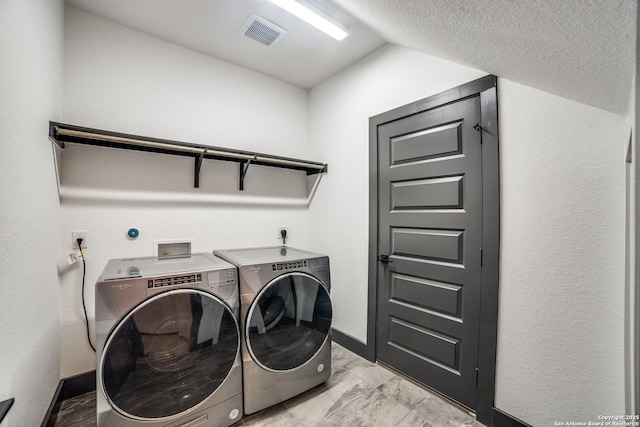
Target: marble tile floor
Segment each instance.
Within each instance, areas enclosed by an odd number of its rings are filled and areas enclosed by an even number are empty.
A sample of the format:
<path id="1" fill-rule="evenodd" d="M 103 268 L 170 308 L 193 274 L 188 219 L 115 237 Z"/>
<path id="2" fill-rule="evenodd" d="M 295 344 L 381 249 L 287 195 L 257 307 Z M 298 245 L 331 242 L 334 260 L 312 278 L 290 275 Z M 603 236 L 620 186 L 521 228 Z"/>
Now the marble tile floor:
<path id="1" fill-rule="evenodd" d="M 332 350 L 332 377 L 325 383 L 296 397 L 252 415 L 246 416 L 234 426 L 277 427 L 317 427 L 321 426 L 352 427 L 484 427 L 474 416 L 432 393 L 412 383 L 379 365 L 371 363 L 334 343 Z M 91 391 L 63 402 L 57 416 L 55 427 L 95 427 L 95 392 Z"/>

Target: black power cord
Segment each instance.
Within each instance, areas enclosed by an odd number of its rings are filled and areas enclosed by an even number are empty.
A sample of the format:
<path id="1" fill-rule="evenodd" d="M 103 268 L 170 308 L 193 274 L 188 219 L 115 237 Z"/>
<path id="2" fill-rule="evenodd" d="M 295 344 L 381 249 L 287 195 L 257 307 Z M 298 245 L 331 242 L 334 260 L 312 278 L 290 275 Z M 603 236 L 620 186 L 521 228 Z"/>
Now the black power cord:
<path id="1" fill-rule="evenodd" d="M 85 258 L 82 249 L 81 244 L 83 239 L 78 237 L 77 242 L 81 257 L 83 265 L 82 286 L 82 302 L 83 308 L 86 327 L 86 331 L 87 337 L 88 342 L 93 351 L 96 352 L 96 349 L 92 343 L 90 336 L 89 323 L 86 309 L 85 298 L 85 283 L 86 267 Z"/>

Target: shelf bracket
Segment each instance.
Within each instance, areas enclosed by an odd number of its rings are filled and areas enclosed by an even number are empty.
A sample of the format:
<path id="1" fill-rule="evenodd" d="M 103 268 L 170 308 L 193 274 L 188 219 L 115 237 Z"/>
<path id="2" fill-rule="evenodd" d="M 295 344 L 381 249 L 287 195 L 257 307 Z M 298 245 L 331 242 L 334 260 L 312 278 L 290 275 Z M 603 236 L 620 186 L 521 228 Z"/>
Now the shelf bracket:
<path id="1" fill-rule="evenodd" d="M 194 188 L 199 188 L 199 180 L 201 167 L 204 156 L 207 154 L 207 150 L 205 147 L 202 152 L 197 156 L 195 157 L 195 161 L 194 182 Z"/>
<path id="2" fill-rule="evenodd" d="M 240 171 L 239 180 L 239 190 L 242 191 L 244 190 L 244 180 L 250 165 L 251 165 L 252 160 L 255 160 L 255 156 L 254 159 L 250 159 L 239 163 L 239 173 Z"/>

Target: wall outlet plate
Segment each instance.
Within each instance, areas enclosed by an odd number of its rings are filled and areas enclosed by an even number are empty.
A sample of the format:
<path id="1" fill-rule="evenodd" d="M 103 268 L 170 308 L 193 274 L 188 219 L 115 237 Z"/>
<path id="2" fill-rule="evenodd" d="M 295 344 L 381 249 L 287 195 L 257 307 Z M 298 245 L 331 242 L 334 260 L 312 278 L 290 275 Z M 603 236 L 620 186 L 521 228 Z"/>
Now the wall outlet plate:
<path id="1" fill-rule="evenodd" d="M 88 247 L 87 244 L 87 234 L 88 234 L 86 230 L 80 230 L 76 231 L 72 231 L 72 248 L 77 249 L 78 249 L 77 239 L 79 238 L 83 239 L 81 244 L 81 248 L 84 249 Z"/>

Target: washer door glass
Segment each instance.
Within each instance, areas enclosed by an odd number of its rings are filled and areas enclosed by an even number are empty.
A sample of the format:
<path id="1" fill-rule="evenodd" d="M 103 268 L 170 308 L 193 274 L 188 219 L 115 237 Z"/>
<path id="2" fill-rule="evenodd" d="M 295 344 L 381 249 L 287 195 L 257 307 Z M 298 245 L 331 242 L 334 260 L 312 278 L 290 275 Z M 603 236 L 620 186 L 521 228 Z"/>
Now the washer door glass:
<path id="1" fill-rule="evenodd" d="M 284 371 L 293 369 L 302 365 L 309 360 L 318 352 L 328 336 L 332 318 L 332 308 L 327 288 L 318 280 L 311 275 L 296 272 L 279 276 L 267 284 L 257 296 L 247 316 L 247 346 L 254 360 L 265 369 L 276 371 Z"/>
<path id="2" fill-rule="evenodd" d="M 104 392 L 114 408 L 123 415 L 136 419 L 144 420 L 170 417 L 196 406 L 217 390 L 232 369 L 238 352 L 239 340 L 239 328 L 231 310 L 221 300 L 210 294 L 195 290 L 181 289 L 156 295 L 135 308 L 116 325 L 106 342 L 101 361 L 101 379 Z"/>

